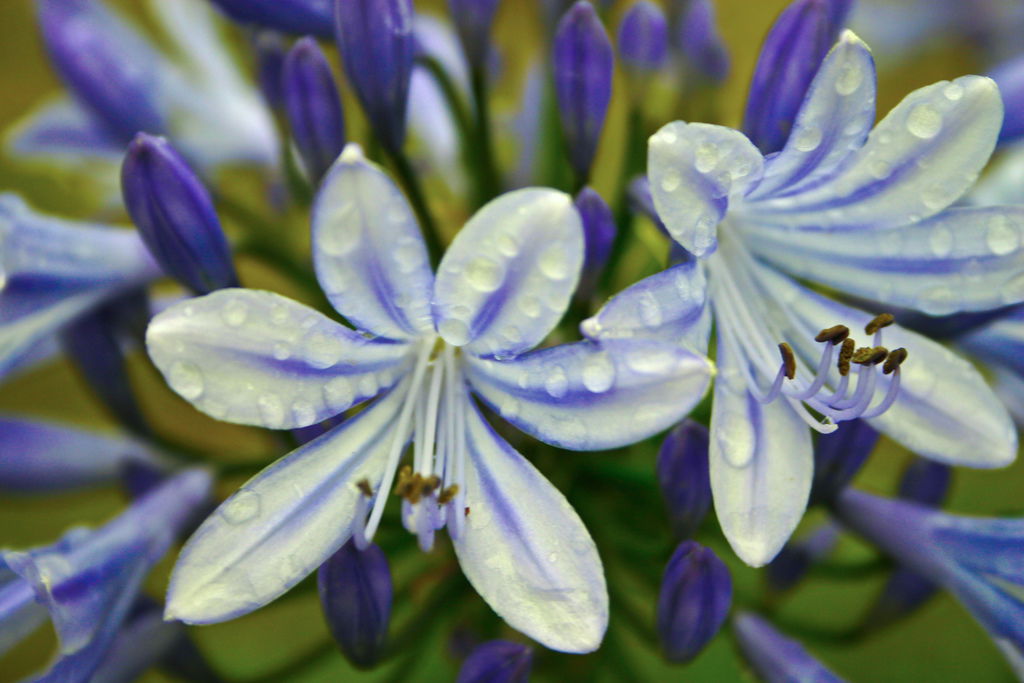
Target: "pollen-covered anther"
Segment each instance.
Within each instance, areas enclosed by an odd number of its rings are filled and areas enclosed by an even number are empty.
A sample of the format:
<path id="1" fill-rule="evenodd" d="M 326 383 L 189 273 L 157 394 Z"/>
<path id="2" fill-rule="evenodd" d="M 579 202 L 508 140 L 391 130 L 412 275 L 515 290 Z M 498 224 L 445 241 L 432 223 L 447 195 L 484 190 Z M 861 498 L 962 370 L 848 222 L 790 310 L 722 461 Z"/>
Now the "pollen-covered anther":
<path id="1" fill-rule="evenodd" d="M 831 327 L 823 329 L 815 336 L 815 341 L 820 343 L 829 342 L 834 345 L 842 343 L 849 338 L 850 329 L 844 325 L 836 325 Z"/>
<path id="2" fill-rule="evenodd" d="M 452 501 L 458 493 L 460 487 L 456 484 L 453 484 L 442 490 L 438 497 L 438 502 L 440 505 L 444 505 Z"/>
<path id="3" fill-rule="evenodd" d="M 394 495 L 401 497 L 407 497 L 408 493 L 413 482 L 413 475 L 411 466 L 405 465 L 399 470 L 394 490 Z"/>
<path id="4" fill-rule="evenodd" d="M 879 346 L 873 347 L 862 347 L 854 351 L 851 359 L 853 363 L 866 366 L 871 365 L 877 365 L 885 361 L 889 353 L 887 348 Z"/>
<path id="5" fill-rule="evenodd" d="M 845 376 L 849 375 L 851 362 L 855 349 L 855 341 L 851 338 L 846 338 L 842 343 L 839 353 L 837 363 L 837 368 L 841 376 Z"/>
<path id="6" fill-rule="evenodd" d="M 362 493 L 366 498 L 372 498 L 373 494 L 372 487 L 368 479 L 364 478 L 357 482 L 357 487 Z"/>
<path id="7" fill-rule="evenodd" d="M 796 372 L 796 359 L 792 349 L 788 343 L 782 341 L 778 346 L 782 360 L 782 369 L 786 378 L 791 380 L 795 378 Z"/>
<path id="8" fill-rule="evenodd" d="M 865 329 L 865 333 L 870 335 L 874 334 L 883 328 L 891 325 L 896 321 L 893 315 L 889 313 L 881 313 L 866 324 Z"/>
<path id="9" fill-rule="evenodd" d="M 883 373 L 887 375 L 891 374 L 897 370 L 907 358 L 908 352 L 905 348 L 901 347 L 890 351 L 883 366 Z"/>

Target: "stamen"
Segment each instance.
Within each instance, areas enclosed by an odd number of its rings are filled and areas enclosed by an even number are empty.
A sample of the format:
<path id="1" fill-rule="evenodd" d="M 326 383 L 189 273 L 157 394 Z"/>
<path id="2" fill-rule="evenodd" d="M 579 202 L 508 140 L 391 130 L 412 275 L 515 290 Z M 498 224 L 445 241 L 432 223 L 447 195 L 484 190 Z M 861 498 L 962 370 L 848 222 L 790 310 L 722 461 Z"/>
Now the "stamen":
<path id="1" fill-rule="evenodd" d="M 863 347 L 858 349 L 853 353 L 852 362 L 856 364 L 868 366 L 869 365 L 873 366 L 883 362 L 887 358 L 889 351 L 884 347 L 876 346 L 874 347 Z"/>
<path id="2" fill-rule="evenodd" d="M 363 494 L 367 498 L 372 498 L 373 494 L 372 487 L 368 479 L 364 478 L 357 482 L 357 487 Z"/>
<path id="3" fill-rule="evenodd" d="M 459 487 L 456 483 L 443 489 L 438 497 L 438 503 L 441 505 L 445 505 L 452 501 L 459 491 Z"/>
<path id="4" fill-rule="evenodd" d="M 842 342 L 837 363 L 839 374 L 845 378 L 849 375 L 851 361 L 855 350 L 855 340 L 848 338 Z M 845 393 L 845 386 L 843 392 L 836 393 Z"/>
<path id="5" fill-rule="evenodd" d="M 894 315 L 887 313 L 882 313 L 871 320 L 865 327 L 865 333 L 870 335 L 874 334 L 883 328 L 892 325 L 895 321 Z"/>
<path id="6" fill-rule="evenodd" d="M 832 327 L 821 330 L 815 337 L 815 341 L 820 343 L 829 342 L 834 345 L 843 343 L 849 336 L 850 329 L 844 325 L 837 325 Z"/>
<path id="7" fill-rule="evenodd" d="M 782 341 L 778 346 L 782 359 L 783 363 L 782 367 L 786 378 L 791 380 L 795 378 L 796 372 L 796 360 L 792 349 L 788 343 Z"/>
<path id="8" fill-rule="evenodd" d="M 899 368 L 906 359 L 908 355 L 908 351 L 905 348 L 901 347 L 889 352 L 883 368 L 883 373 L 887 375 L 891 374 Z"/>

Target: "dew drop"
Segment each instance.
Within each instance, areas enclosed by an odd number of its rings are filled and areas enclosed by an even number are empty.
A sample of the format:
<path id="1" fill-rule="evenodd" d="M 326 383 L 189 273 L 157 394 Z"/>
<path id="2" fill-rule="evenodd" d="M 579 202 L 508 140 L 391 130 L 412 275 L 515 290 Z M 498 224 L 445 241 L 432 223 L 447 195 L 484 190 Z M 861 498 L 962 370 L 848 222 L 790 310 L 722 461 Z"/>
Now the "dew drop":
<path id="1" fill-rule="evenodd" d="M 503 255 L 509 258 L 516 256 L 518 253 L 520 248 L 518 243 L 514 237 L 506 233 L 507 234 L 501 234 L 497 239 L 497 247 L 499 252 Z"/>
<path id="2" fill-rule="evenodd" d="M 677 170 L 670 169 L 665 171 L 660 184 L 662 190 L 666 192 L 672 192 L 677 189 L 678 189 L 682 181 L 681 176 Z"/>
<path id="3" fill-rule="evenodd" d="M 841 95 L 849 95 L 855 92 L 860 86 L 863 81 L 864 74 L 860 66 L 854 63 L 843 65 L 835 82 L 835 90 Z"/>
<path id="4" fill-rule="evenodd" d="M 343 353 L 343 346 L 339 340 L 322 333 L 314 333 L 307 338 L 304 347 L 304 357 L 307 363 L 316 368 L 324 369 L 332 366 L 339 362 Z"/>
<path id="5" fill-rule="evenodd" d="M 560 245 L 555 244 L 549 247 L 542 253 L 539 259 L 538 264 L 540 271 L 547 277 L 554 280 L 562 280 L 570 275 L 569 269 L 568 256 L 565 249 Z"/>
<path id="6" fill-rule="evenodd" d="M 644 325 L 650 328 L 655 328 L 662 324 L 663 320 L 663 314 L 659 303 L 655 297 L 651 292 L 646 292 L 639 300 L 639 315 Z"/>
<path id="7" fill-rule="evenodd" d="M 316 414 L 313 406 L 310 402 L 303 400 L 297 400 L 293 402 L 291 409 L 294 423 L 298 425 L 310 425 L 316 421 Z"/>
<path id="8" fill-rule="evenodd" d="M 717 416 L 716 424 L 712 430 L 716 436 L 716 440 L 726 460 L 735 468 L 745 468 L 751 463 L 755 450 L 755 436 L 751 422 L 745 416 L 735 412 L 725 412 Z"/>
<path id="9" fill-rule="evenodd" d="M 696 170 L 701 173 L 708 173 L 718 164 L 720 153 L 718 147 L 714 144 L 710 142 L 703 142 L 698 145 L 695 152 L 694 161 Z"/>
<path id="10" fill-rule="evenodd" d="M 275 359 L 281 361 L 287 360 L 291 355 L 291 347 L 287 344 L 282 342 L 274 344 L 272 351 L 272 354 Z"/>
<path id="11" fill-rule="evenodd" d="M 945 315 L 956 311 L 955 296 L 953 290 L 946 286 L 940 285 L 928 289 L 922 292 L 918 296 L 918 306 L 920 310 L 930 315 Z"/>
<path id="12" fill-rule="evenodd" d="M 221 312 L 221 316 L 224 323 L 231 327 L 239 327 L 246 321 L 248 313 L 248 308 L 243 302 L 236 299 L 231 299 L 224 307 Z"/>
<path id="13" fill-rule="evenodd" d="M 184 361 L 176 361 L 170 366 L 168 374 L 168 381 L 173 390 L 187 400 L 195 400 L 204 393 L 204 382 L 201 370 L 195 364 Z"/>
<path id="14" fill-rule="evenodd" d="M 257 405 L 261 416 L 265 425 L 271 428 L 275 428 L 283 424 L 285 416 L 284 406 L 279 398 L 271 394 L 263 394 L 257 401 Z"/>
<path id="15" fill-rule="evenodd" d="M 359 379 L 357 389 L 359 396 L 373 396 L 377 394 L 380 387 L 375 374 L 370 373 L 363 376 Z"/>
<path id="16" fill-rule="evenodd" d="M 545 389 L 549 395 L 555 398 L 561 398 L 568 392 L 568 379 L 564 370 L 559 366 L 554 366 L 550 371 L 545 381 Z"/>
<path id="17" fill-rule="evenodd" d="M 1012 252 L 1020 246 L 1020 238 L 1018 232 L 1009 218 L 1002 215 L 996 215 L 989 219 L 986 236 L 986 243 L 988 248 L 993 255 L 1001 256 Z"/>
<path id="18" fill-rule="evenodd" d="M 954 240 L 953 233 L 947 228 L 943 226 L 938 226 L 931 231 L 929 238 L 929 244 L 932 252 L 935 257 L 942 258 L 947 257 L 952 251 Z"/>
<path id="19" fill-rule="evenodd" d="M 270 317 L 272 322 L 277 325 L 282 325 L 288 322 L 290 316 L 287 307 L 281 304 L 276 304 L 271 308 Z"/>
<path id="20" fill-rule="evenodd" d="M 906 123 L 907 130 L 916 137 L 923 139 L 930 139 L 936 136 L 942 128 L 942 118 L 940 113 L 931 105 L 922 103 L 915 106 L 909 112 Z"/>
<path id="21" fill-rule="evenodd" d="M 870 163 L 869 169 L 873 177 L 879 180 L 883 180 L 887 178 L 891 175 L 893 170 L 891 165 L 889 162 L 882 160 L 875 160 Z"/>
<path id="22" fill-rule="evenodd" d="M 393 257 L 399 270 L 404 273 L 410 273 L 414 271 L 423 264 L 422 251 L 419 244 L 413 239 L 407 238 L 402 240 L 393 253 Z"/>
<path id="23" fill-rule="evenodd" d="M 585 388 L 594 393 L 602 393 L 607 391 L 613 386 L 615 378 L 615 366 L 606 352 L 599 352 L 589 357 L 584 363 L 582 370 L 582 381 Z"/>
<path id="24" fill-rule="evenodd" d="M 361 237 L 361 227 L 359 222 L 355 217 L 356 212 L 352 203 L 346 202 L 335 208 L 331 214 L 321 226 L 316 235 L 318 246 L 326 253 L 333 256 L 343 256 L 353 251 L 359 244 Z"/>
<path id="25" fill-rule="evenodd" d="M 943 89 L 943 93 L 948 100 L 953 101 L 958 101 L 963 97 L 964 91 L 963 87 L 956 83 L 951 83 Z"/>
<path id="26" fill-rule="evenodd" d="M 237 525 L 251 520 L 259 516 L 261 507 L 260 497 L 258 493 L 242 489 L 224 503 L 220 509 L 221 516 L 230 524 Z"/>
<path id="27" fill-rule="evenodd" d="M 541 314 L 542 305 L 540 300 L 538 297 L 531 295 L 523 295 L 517 298 L 517 304 L 522 313 L 528 317 L 535 318 Z"/>
<path id="28" fill-rule="evenodd" d="M 490 259 L 481 257 L 474 260 L 467 266 L 465 276 L 470 285 L 475 289 L 481 292 L 493 292 L 499 288 L 504 277 L 504 270 L 502 265 Z"/>
<path id="29" fill-rule="evenodd" d="M 794 146 L 798 151 L 805 152 L 810 152 L 818 148 L 822 140 L 822 130 L 816 126 L 808 126 L 798 130 L 794 138 Z"/>
<path id="30" fill-rule="evenodd" d="M 1017 274 L 1009 279 L 1004 285 L 1001 292 L 1002 299 L 1005 304 L 1012 304 L 1020 302 L 1024 297 L 1024 274 Z"/>
<path id="31" fill-rule="evenodd" d="M 663 374 L 671 372 L 676 363 L 676 357 L 671 351 L 665 350 L 647 349 L 649 350 L 633 350 L 628 352 L 625 358 L 626 362 L 631 369 L 638 373 L 645 374 Z"/>
<path id="32" fill-rule="evenodd" d="M 661 130 L 658 134 L 659 141 L 663 144 L 672 144 L 676 142 L 678 138 L 674 131 L 666 127 Z"/>
<path id="33" fill-rule="evenodd" d="M 513 419 L 518 416 L 521 408 L 519 401 L 510 396 L 505 396 L 501 401 L 498 407 L 501 415 L 506 418 Z"/>
<path id="34" fill-rule="evenodd" d="M 466 322 L 457 318 L 447 318 L 441 322 L 438 328 L 439 334 L 446 342 L 455 346 L 461 346 L 467 343 L 470 338 L 470 331 Z"/>

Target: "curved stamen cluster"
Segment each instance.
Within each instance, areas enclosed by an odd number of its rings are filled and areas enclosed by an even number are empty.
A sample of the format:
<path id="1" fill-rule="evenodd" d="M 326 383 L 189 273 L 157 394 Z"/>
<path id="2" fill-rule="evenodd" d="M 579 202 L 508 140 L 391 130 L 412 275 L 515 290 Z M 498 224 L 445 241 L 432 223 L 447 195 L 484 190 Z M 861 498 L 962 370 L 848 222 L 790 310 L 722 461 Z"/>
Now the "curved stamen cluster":
<path id="1" fill-rule="evenodd" d="M 464 505 L 466 444 L 464 412 L 465 388 L 456 361 L 454 348 L 434 338 L 423 340 L 392 439 L 384 479 L 376 493 L 366 479 L 357 484 L 363 494 L 357 516 L 360 521 L 354 536 L 357 547 L 364 548 L 372 540 L 380 521 L 390 490 L 402 499 L 402 521 L 406 529 L 417 536 L 422 550 L 429 551 L 433 545 L 435 532 L 445 526 L 454 539 L 461 532 Z M 411 431 L 413 439 L 413 462 L 397 468 L 409 437 Z"/>
<path id="2" fill-rule="evenodd" d="M 874 317 L 865 327 L 865 333 L 873 337 L 871 346 L 857 347 L 847 326 L 838 325 L 821 330 L 814 339 L 824 347 L 813 380 L 797 379 L 797 358 L 786 342 L 778 344 L 782 363 L 768 392 L 763 392 L 755 384 L 751 389 L 754 396 L 763 403 L 768 403 L 781 396 L 803 403 L 825 417 L 825 425 L 851 419 L 876 417 L 886 411 L 896 399 L 900 385 L 900 367 L 909 354 L 903 347 L 890 351 L 882 345 L 882 330 L 894 322 L 893 315 L 886 313 Z M 883 375 L 893 375 L 885 395 L 877 404 L 871 406 L 878 373 L 874 370 L 879 364 Z M 825 385 L 831 373 L 834 357 L 840 380 L 833 391 Z M 853 365 L 857 366 L 855 388 L 851 388 L 850 378 Z"/>

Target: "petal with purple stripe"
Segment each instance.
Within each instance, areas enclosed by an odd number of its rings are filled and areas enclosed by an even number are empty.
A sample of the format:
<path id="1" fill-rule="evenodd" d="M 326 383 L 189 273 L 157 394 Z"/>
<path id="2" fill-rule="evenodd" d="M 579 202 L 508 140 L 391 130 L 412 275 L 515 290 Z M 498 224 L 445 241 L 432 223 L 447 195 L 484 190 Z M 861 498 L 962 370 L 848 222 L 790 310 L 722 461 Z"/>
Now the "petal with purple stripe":
<path id="1" fill-rule="evenodd" d="M 167 379 L 172 389 L 199 409 L 217 419 L 275 429 L 285 429 L 308 426 L 339 413 L 393 385 L 402 376 L 410 356 L 407 344 L 369 339 L 290 299 L 269 292 L 241 289 L 226 289 L 176 304 L 153 318 L 147 331 L 147 347 L 151 358 Z"/>

